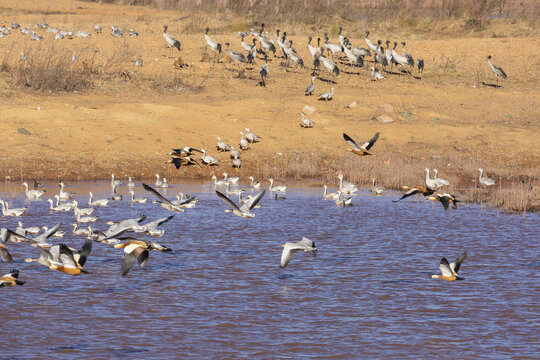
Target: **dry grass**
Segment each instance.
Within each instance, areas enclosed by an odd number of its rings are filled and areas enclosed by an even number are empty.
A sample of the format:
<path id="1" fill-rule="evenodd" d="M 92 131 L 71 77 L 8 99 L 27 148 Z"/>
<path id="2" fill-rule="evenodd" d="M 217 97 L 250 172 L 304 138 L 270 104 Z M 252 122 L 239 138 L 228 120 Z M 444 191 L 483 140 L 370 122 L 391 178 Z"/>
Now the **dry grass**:
<path id="1" fill-rule="evenodd" d="M 273 23 L 302 24 L 315 26 L 325 24 L 347 23 L 349 28 L 359 22 L 390 22 L 405 28 L 418 28 L 434 20 L 463 20 L 463 30 L 474 30 L 478 32 L 484 30 L 492 18 L 520 19 L 527 21 L 533 28 L 537 22 L 540 6 L 536 1 L 498 0 L 444 0 L 439 2 L 394 0 L 371 1 L 343 0 L 295 0 L 287 1 L 271 0 L 263 1 L 241 0 L 226 0 L 220 1 L 208 0 L 109 0 L 106 2 L 128 5 L 149 5 L 164 9 L 174 9 L 192 13 L 189 24 L 185 29 L 188 33 L 199 31 L 210 22 L 208 17 L 216 16 L 240 17 L 248 19 L 250 23 L 258 24 L 262 22 Z"/>
<path id="2" fill-rule="evenodd" d="M 0 71 L 9 81 L 8 87 L 34 91 L 40 93 L 52 94 L 57 93 L 88 92 L 94 90 L 102 92 L 124 90 L 128 91 L 134 89 L 141 90 L 146 88 L 156 92 L 177 93 L 188 91 L 200 91 L 203 87 L 189 81 L 197 81 L 193 73 L 180 73 L 171 67 L 167 69 L 157 68 L 145 73 L 141 74 L 140 68 L 134 65 L 134 58 L 142 59 L 135 47 L 125 42 L 121 42 L 114 47 L 101 49 L 97 46 L 85 45 L 67 49 L 65 40 L 59 43 L 43 40 L 26 47 L 21 50 L 28 59 L 21 61 L 20 52 L 14 48 L 18 44 L 15 39 L 10 47 L 6 48 L 0 55 Z M 77 61 L 72 61 L 72 52 L 74 48 L 77 57 Z"/>
<path id="3" fill-rule="evenodd" d="M 360 157 L 350 154 L 330 160 L 311 154 L 299 153 L 276 156 L 271 159 L 258 158 L 250 162 L 243 161 L 246 165 L 238 173 L 241 177 L 254 176 L 259 179 L 267 179 L 271 177 L 284 181 L 288 179 L 308 181 L 308 185 L 315 186 L 327 184 L 331 187 L 338 183 L 337 175 L 342 172 L 346 180 L 354 182 L 361 187 L 370 188 L 372 177 L 376 179 L 378 184 L 387 188 L 400 191 L 403 186 L 425 186 L 425 169 L 426 164 L 431 170 L 438 168 L 440 177 L 450 181 L 451 185 L 440 189 L 440 192 L 448 192 L 458 197 L 462 202 L 485 203 L 513 213 L 528 211 L 536 212 L 540 210 L 540 187 L 536 186 L 540 178 L 540 169 L 531 168 L 528 175 L 517 175 L 507 168 L 486 167 L 487 175 L 497 181 L 497 185 L 484 190 L 478 183 L 478 163 L 473 161 L 466 162 L 462 161 L 448 167 L 450 158 L 438 159 L 422 164 L 417 159 L 394 155 L 387 156 L 382 160 L 375 157 Z M 191 167 L 188 171 L 182 168 L 179 172 L 170 167 L 167 178 L 174 180 L 189 178 L 207 180 L 212 175 L 220 176 L 224 167 L 228 167 L 230 162 L 225 155 L 222 159 L 222 167 Z M 433 177 L 433 171 L 429 175 Z"/>

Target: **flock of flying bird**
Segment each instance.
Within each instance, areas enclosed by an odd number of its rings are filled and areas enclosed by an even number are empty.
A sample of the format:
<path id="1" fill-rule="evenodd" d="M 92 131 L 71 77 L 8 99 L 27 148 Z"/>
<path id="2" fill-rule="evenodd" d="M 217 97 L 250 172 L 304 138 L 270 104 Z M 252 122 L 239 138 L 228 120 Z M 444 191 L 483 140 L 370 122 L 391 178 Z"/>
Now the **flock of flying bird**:
<path id="1" fill-rule="evenodd" d="M 6 262 L 11 263 L 13 259 L 6 245 L 7 241 L 19 244 L 26 244 L 39 250 L 39 258 L 26 258 L 24 262 L 35 262 L 52 270 L 57 270 L 69 275 L 79 275 L 87 272 L 82 268 L 91 252 L 94 241 L 123 250 L 121 270 L 123 276 L 127 275 L 137 261 L 141 268 L 145 268 L 151 249 L 170 253 L 171 249 L 156 242 L 127 235 L 125 233 L 143 233 L 147 235 L 161 237 L 165 231 L 157 228 L 172 219 L 174 215 L 143 223 L 146 219 L 145 215 L 116 222 L 107 222 L 110 227 L 102 232 L 88 227 L 79 229 L 79 225 L 93 223 L 98 220 L 98 216 L 91 215 L 96 207 L 102 207 L 124 199 L 117 192 L 117 188 L 123 183 L 111 173 L 111 198 L 95 199 L 89 191 L 88 208 L 79 208 L 78 200 L 73 200 L 74 194 L 66 191 L 64 181 L 59 181 L 59 193 L 55 194 L 56 206 L 51 198 L 47 200 L 50 204 L 49 212 L 73 212 L 74 220 L 72 234 L 77 235 L 85 235 L 87 239 L 79 250 L 64 244 L 49 244 L 50 237 L 64 237 L 60 222 L 50 229 L 35 226 L 25 228 L 20 221 L 15 231 L 4 227 L 0 231 L 0 256 Z M 267 191 L 261 190 L 261 184 L 251 177 L 249 187 L 259 193 L 243 197 L 244 189 L 230 187 L 238 186 L 239 176 L 230 177 L 224 172 L 224 180 L 212 178 L 216 195 L 231 208 L 224 211 L 243 218 L 254 218 L 252 210 L 261 206 L 259 203 Z M 166 188 L 170 185 L 156 173 L 155 188 L 143 182 L 142 187 L 156 197 L 153 203 L 170 212 L 182 212 L 186 209 L 194 208 L 199 201 L 198 198 L 179 193 L 176 200 L 172 201 L 164 197 L 156 188 Z M 34 188 L 30 189 L 25 181 L 23 185 L 28 204 L 27 208 L 11 208 L 8 202 L 1 200 L 3 216 L 18 217 L 28 212 L 29 204 L 40 199 L 47 191 L 38 189 L 42 185 L 34 181 Z M 352 206 L 352 197 L 342 197 L 346 195 L 352 195 L 359 190 L 354 183 L 343 181 L 343 175 L 339 174 L 339 189 L 334 193 L 328 193 L 325 184 L 323 198 L 335 200 L 337 206 L 342 207 Z M 316 254 L 317 248 L 313 241 L 305 237 L 297 242 L 287 242 L 283 245 L 280 267 L 285 269 L 295 252 L 311 252 Z M 437 177 L 431 179 L 426 168 L 426 186 L 414 186 L 396 202 L 415 194 L 431 195 L 441 187 L 450 185 L 448 181 Z M 457 273 L 466 256 L 466 252 L 450 264 L 444 257 L 440 263 L 441 275 L 431 276 L 449 281 L 461 280 Z M 347 150 L 361 156 L 370 155 L 369 151 L 380 136 L 379 132 L 371 139 L 360 147 L 345 133 L 344 138 L 353 148 Z M 0 279 L 0 287 L 7 286 L 21 285 L 26 282 L 18 279 L 19 271 L 14 269 Z M 269 179 L 268 191 L 274 195 L 274 199 L 285 199 L 286 185 L 274 185 L 274 179 Z M 455 206 L 458 200 L 451 195 L 444 193 L 435 196 L 432 200 L 439 200 L 446 210 L 450 202 Z M 147 202 L 147 198 L 136 198 L 134 192 L 135 184 L 130 177 L 127 183 L 132 204 L 143 204 Z M 480 172 L 479 182 L 485 187 L 495 185 L 494 181 L 483 176 L 483 170 L 479 168 Z M 186 147 L 182 149 L 173 149 L 174 153 L 184 157 L 195 149 Z M 373 178 L 372 191 L 377 195 L 382 195 L 384 188 L 376 185 Z M 229 196 L 238 195 L 238 205 Z M 216 188 L 225 187 L 225 194 Z"/>
<path id="2" fill-rule="evenodd" d="M 152 241 L 123 235 L 127 232 L 142 233 L 161 237 L 164 232 L 157 227 L 172 219 L 174 215 L 141 224 L 147 216 L 107 223 L 111 225 L 106 231 L 96 231 L 90 227 L 78 228 L 80 224 L 94 223 L 99 219 L 92 214 L 94 209 L 122 199 L 115 189 L 123 183 L 112 175 L 111 182 L 111 198 L 93 200 L 93 194 L 89 192 L 88 208 L 79 208 L 77 200 L 72 200 L 73 194 L 65 191 L 63 182 L 59 183 L 59 193 L 55 195 L 56 206 L 52 198 L 48 199 L 50 211 L 73 211 L 75 219 L 72 233 L 89 237 L 79 250 L 63 244 L 48 244 L 48 238 L 63 236 L 60 222 L 50 229 L 44 226 L 41 235 L 39 227 L 24 228 L 20 221 L 17 230 L 1 228 L 0 255 L 5 262 L 13 262 L 5 243 L 10 242 L 27 244 L 40 251 L 38 259 L 26 258 L 25 262 L 33 262 L 70 275 L 78 275 L 87 272 L 82 268 L 91 252 L 93 241 L 123 249 L 121 270 L 123 277 L 130 271 L 136 261 L 144 268 L 151 250 L 172 251 L 167 247 Z M 372 56 L 371 78 L 380 81 L 386 77 L 377 71 L 377 67 L 399 67 L 409 75 L 415 64 L 421 75 L 425 62 L 419 58 L 415 63 L 412 57 L 405 49 L 406 42 L 402 42 L 402 55 L 396 52 L 397 42 L 386 41 L 386 49 L 382 45 L 381 40 L 371 41 L 367 30 L 365 40 L 367 48 L 356 47 L 344 36 L 340 27 L 338 43 L 331 43 L 327 33 L 324 34 L 324 48 L 320 45 L 322 39 L 317 38 L 317 46 L 312 46 L 310 36 L 308 46 L 314 70 L 318 70 L 322 64 L 327 71 L 337 77 L 341 73 L 336 60 L 343 54 L 351 66 L 362 67 L 367 58 Z M 270 52 L 275 58 L 280 49 L 283 58 L 299 67 L 304 68 L 304 62 L 293 46 L 293 41 L 287 38 L 287 33 L 277 30 L 274 39 L 270 39 L 263 23 L 259 31 L 252 29 L 249 33 L 239 32 L 242 47 L 246 53 L 231 50 L 229 41 L 225 44 L 228 58 L 236 63 L 253 62 L 260 53 L 266 62 L 259 68 L 261 83 L 264 87 L 269 73 L 268 58 Z M 230 188 L 238 183 L 238 177 L 230 177 L 224 172 L 224 180 L 212 178 L 214 185 L 226 187 L 225 193 L 215 190 L 217 196 L 231 208 L 224 211 L 244 218 L 254 218 L 253 209 L 259 207 L 266 190 L 242 198 L 244 190 Z M 426 168 L 426 186 L 403 187 L 407 192 L 396 202 L 416 194 L 421 194 L 432 200 L 440 202 L 446 210 L 452 203 L 455 208 L 459 200 L 449 193 L 435 193 L 439 188 L 450 185 L 448 181 L 437 177 L 431 178 Z M 177 167 L 195 165 L 217 166 L 221 162 L 204 151 L 189 147 L 172 149 L 170 162 Z M 218 152 L 229 152 L 233 168 L 241 168 L 241 151 L 246 151 L 262 139 L 247 128 L 245 134 L 242 130 L 238 150 L 219 138 L 216 147 Z M 182 212 L 186 209 L 195 207 L 199 199 L 181 194 L 172 202 L 153 187 L 142 183 L 143 188 L 155 196 L 154 203 L 171 212 Z M 334 193 L 328 193 L 328 186 L 324 185 L 323 198 L 334 200 L 339 207 L 353 206 L 351 195 L 359 190 L 354 184 L 343 180 L 343 175 L 339 174 L 339 189 Z M 280 267 L 285 269 L 295 252 L 316 252 L 317 248 L 312 240 L 304 238 L 297 243 L 288 242 L 283 245 Z M 467 256 L 465 252 L 451 264 L 443 257 L 440 263 L 441 274 L 432 277 L 452 281 L 462 279 L 456 274 Z M 351 147 L 348 151 L 360 156 L 371 155 L 370 150 L 379 137 L 379 133 L 361 146 L 344 132 L 343 138 Z M 91 36 L 86 31 L 63 31 L 51 28 L 44 22 L 35 27 L 55 34 L 55 39 Z M 0 279 L 0 287 L 25 284 L 18 277 L 19 271 L 14 269 Z M 38 182 L 31 191 L 27 183 L 23 183 L 28 202 L 37 200 L 46 192 L 38 188 Z M 27 212 L 27 208 L 10 208 L 6 201 L 1 200 L 3 216 L 20 216 Z M 181 43 L 167 32 L 168 28 L 166 24 L 162 33 L 168 48 L 181 50 Z M 274 179 L 269 179 L 270 185 L 268 189 L 276 199 L 283 199 L 287 186 L 274 186 Z M 221 54 L 223 46 L 208 35 L 210 28 L 206 28 L 205 39 L 211 50 Z M 11 30 L 19 29 L 23 35 L 32 33 L 31 40 L 40 41 L 43 37 L 28 28 L 21 28 L 19 24 L 11 23 Z M 134 183 L 130 177 L 128 184 L 132 204 L 146 204 L 147 198 L 135 198 Z M 498 77 L 507 78 L 502 68 L 492 64 L 490 55 L 487 61 L 493 73 Z M 479 183 L 485 187 L 494 185 L 495 181 L 484 176 L 480 168 Z M 371 191 L 377 195 L 382 195 L 384 189 L 373 177 Z M 317 96 L 319 100 L 332 101 L 334 94 L 334 88 Z M 317 76 L 313 76 L 305 91 L 306 96 L 313 95 Z M 169 184 L 156 173 L 155 188 L 166 188 Z M 311 128 L 315 123 L 302 113 L 301 127 Z M 115 26 L 111 26 L 111 36 L 122 37 L 124 31 Z M 10 28 L 0 23 L 0 38 L 11 33 Z M 252 190 L 260 190 L 261 184 L 250 177 Z M 97 23 L 93 28 L 99 34 L 103 28 Z M 200 162 L 193 157 L 195 152 L 202 154 Z M 231 199 L 230 195 L 238 195 L 238 205 Z M 129 36 L 138 36 L 137 32 L 130 28 Z M 250 35 L 254 36 L 251 42 L 243 41 Z M 136 66 L 142 66 L 142 61 L 135 59 Z M 21 60 L 27 60 L 26 55 L 21 52 Z M 73 51 L 72 62 L 77 60 Z"/>
<path id="3" fill-rule="evenodd" d="M 72 234 L 76 236 L 86 236 L 87 239 L 79 250 L 64 244 L 51 244 L 49 238 L 64 238 L 65 232 L 61 230 L 62 221 L 51 228 L 34 226 L 25 228 L 20 221 L 15 231 L 4 227 L 0 231 L 0 256 L 5 262 L 12 263 L 13 259 L 6 244 L 10 242 L 29 245 L 39 251 L 39 256 L 35 258 L 26 258 L 25 262 L 34 262 L 53 270 L 57 270 L 69 275 L 77 275 L 88 273 L 83 268 L 95 242 L 123 249 L 121 268 L 122 276 L 127 275 L 137 261 L 141 269 L 145 267 L 151 250 L 170 252 L 171 249 L 156 242 L 125 235 L 125 233 L 143 234 L 161 237 L 165 231 L 157 227 L 173 219 L 172 215 L 144 223 L 146 216 L 141 214 L 137 217 L 116 222 L 110 221 L 106 223 L 111 226 L 103 231 L 98 231 L 87 225 L 97 221 L 100 217 L 92 215 L 95 208 L 109 206 L 123 198 L 116 190 L 122 184 L 122 180 L 116 178 L 111 173 L 111 198 L 95 199 L 89 191 L 88 208 L 79 208 L 78 200 L 73 200 L 74 194 L 65 190 L 65 182 L 59 181 L 59 192 L 55 195 L 56 207 L 51 197 L 47 200 L 50 204 L 49 212 L 73 212 L 74 218 Z M 153 187 L 145 183 L 141 184 L 144 189 L 156 197 L 152 202 L 170 212 L 180 212 L 195 207 L 200 199 L 179 192 L 176 200 L 172 201 L 164 197 L 156 188 L 167 188 L 168 184 L 156 173 L 156 180 Z M 28 204 L 26 208 L 11 208 L 8 202 L 1 200 L 3 215 L 7 217 L 18 217 L 28 213 L 29 205 L 38 201 L 46 194 L 46 190 L 40 190 L 41 184 L 34 182 L 34 188 L 30 190 L 28 184 L 24 182 L 24 193 Z M 243 205 L 239 207 L 221 192 L 216 191 L 217 195 L 232 207 L 224 211 L 243 217 L 253 217 L 251 209 L 261 206 L 257 204 L 265 194 L 264 190 L 256 195 L 241 199 Z M 304 238 L 297 243 L 285 242 L 280 267 L 285 268 L 296 251 L 316 251 L 315 245 L 311 240 Z M 21 285 L 26 282 L 18 279 L 19 273 L 18 269 L 14 269 L 0 278 L 0 287 L 7 286 Z M 135 184 L 130 177 L 127 183 L 132 204 L 146 204 L 147 198 L 136 198 L 134 192 Z M 228 177 L 224 174 L 227 181 L 227 194 L 243 193 L 230 188 L 230 183 L 238 183 L 238 177 Z M 271 191 L 286 191 L 286 186 L 270 187 Z M 261 185 L 252 181 L 253 187 L 257 189 Z M 78 228 L 85 224 L 87 228 Z"/>
<path id="4" fill-rule="evenodd" d="M 49 238 L 64 238 L 65 232 L 60 229 L 63 223 L 59 222 L 49 230 L 46 226 L 40 227 L 34 226 L 25 228 L 20 221 L 15 231 L 4 227 L 0 231 L 0 256 L 6 262 L 12 263 L 13 259 L 6 245 L 7 241 L 22 244 L 27 244 L 39 250 L 39 258 L 26 258 L 25 262 L 35 262 L 52 270 L 57 270 L 70 275 L 77 275 L 86 273 L 83 267 L 92 249 L 93 241 L 123 249 L 124 253 L 122 260 L 122 275 L 126 275 L 131 269 L 137 259 L 141 268 L 145 267 L 150 250 L 169 252 L 170 249 L 153 241 L 140 239 L 130 236 L 122 236 L 125 232 L 142 233 L 148 235 L 161 237 L 165 231 L 157 228 L 172 219 L 173 215 L 143 223 L 146 219 L 146 215 L 140 215 L 136 218 L 124 220 L 117 222 L 107 222 L 110 227 L 106 230 L 100 232 L 87 225 L 97 222 L 99 217 L 92 214 L 96 208 L 107 206 L 123 199 L 122 195 L 118 194 L 116 188 L 122 184 L 121 180 L 111 175 L 111 198 L 94 199 L 92 192 L 89 193 L 88 208 L 79 208 L 78 200 L 73 200 L 74 194 L 65 190 L 64 182 L 59 182 L 59 192 L 55 195 L 56 201 L 55 207 L 51 198 L 47 200 L 50 204 L 49 212 L 69 212 L 73 211 L 74 219 L 72 234 L 76 236 L 85 235 L 87 239 L 81 249 L 75 249 L 63 244 L 49 244 Z M 27 208 L 10 208 L 8 202 L 1 200 L 3 216 L 17 217 L 28 213 L 29 204 L 40 200 L 47 190 L 39 190 L 40 184 L 35 182 L 33 190 L 24 182 L 25 196 L 28 203 Z M 154 202 L 169 210 L 180 211 L 184 208 L 192 207 L 198 202 L 198 198 L 190 197 L 184 200 L 184 195 L 180 193 L 177 200 L 171 202 L 166 199 L 165 204 L 173 204 L 169 207 L 163 206 L 162 197 L 157 191 L 151 188 L 159 197 Z M 18 270 L 13 270 L 0 280 L 0 286 L 22 284 L 23 282 L 14 280 L 18 275 Z M 134 193 L 135 184 L 130 178 L 127 184 L 131 198 L 131 204 L 146 204 L 147 198 L 135 198 Z M 157 176 L 156 185 L 163 188 L 169 185 Z M 79 228 L 82 224 L 87 228 Z"/>

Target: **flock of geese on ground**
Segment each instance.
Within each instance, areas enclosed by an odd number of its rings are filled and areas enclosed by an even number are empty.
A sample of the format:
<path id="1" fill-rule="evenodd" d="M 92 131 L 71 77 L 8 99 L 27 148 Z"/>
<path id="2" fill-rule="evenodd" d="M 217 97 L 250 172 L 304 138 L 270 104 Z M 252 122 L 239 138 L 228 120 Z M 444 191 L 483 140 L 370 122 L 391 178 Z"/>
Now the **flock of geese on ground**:
<path id="1" fill-rule="evenodd" d="M 86 236 L 87 240 L 80 249 L 73 248 L 65 244 L 51 244 L 49 238 L 63 238 L 65 232 L 60 229 L 62 222 L 57 223 L 53 228 L 33 226 L 25 228 L 20 220 L 15 231 L 4 227 L 0 231 L 0 255 L 4 262 L 12 263 L 13 259 L 6 245 L 9 242 L 28 245 L 40 252 L 38 258 L 26 258 L 25 262 L 33 262 L 69 275 L 79 275 L 87 272 L 83 268 L 95 242 L 123 250 L 121 265 L 122 276 L 127 275 L 137 261 L 141 269 L 146 266 L 150 251 L 171 252 L 170 248 L 153 241 L 132 236 L 125 233 L 143 234 L 160 237 L 166 232 L 158 227 L 173 219 L 172 215 L 144 223 L 146 216 L 141 214 L 137 217 L 116 222 L 108 221 L 109 228 L 103 231 L 93 229 L 89 224 L 96 222 L 100 217 L 93 215 L 95 208 L 108 206 L 124 198 L 117 191 L 117 187 L 122 185 L 122 181 L 111 174 L 111 198 L 95 199 L 89 191 L 88 208 L 80 208 L 78 201 L 73 199 L 74 194 L 65 190 L 65 183 L 60 180 L 58 193 L 54 195 L 57 204 L 49 197 L 49 212 L 73 212 L 74 218 L 72 234 L 78 236 Z M 259 191 L 254 195 L 242 196 L 246 190 L 238 187 L 240 178 L 223 173 L 224 179 L 212 178 L 216 195 L 230 207 L 225 212 L 244 218 L 254 218 L 252 210 L 261 206 L 259 203 L 266 193 L 266 189 L 261 191 L 262 184 L 251 177 L 249 187 L 253 191 Z M 146 183 L 142 184 L 143 188 L 155 197 L 153 203 L 170 212 L 182 212 L 195 207 L 200 199 L 179 192 L 176 200 L 168 200 L 156 188 L 166 188 L 170 185 L 157 174 L 153 187 Z M 339 188 L 335 193 L 328 193 L 328 186 L 324 185 L 323 200 L 334 200 L 338 207 L 352 206 L 352 197 L 359 189 L 355 184 L 343 180 L 343 174 L 338 174 Z M 35 182 L 32 190 L 27 183 L 23 182 L 24 192 L 28 204 L 26 208 L 10 208 L 8 201 L 0 200 L 3 216 L 19 217 L 28 212 L 29 205 L 39 200 L 46 194 L 46 190 L 40 190 L 41 184 Z M 313 241 L 305 237 L 297 242 L 285 242 L 279 267 L 286 268 L 295 252 L 309 252 L 316 253 L 317 247 Z M 396 202 L 418 193 L 428 196 L 434 194 L 437 189 L 449 185 L 449 181 L 436 177 L 431 179 L 426 168 L 426 186 L 404 187 L 409 190 Z M 434 275 L 431 277 L 452 281 L 461 279 L 457 273 L 461 264 L 468 255 L 464 254 L 450 264 L 444 257 L 440 263 L 441 275 Z M 369 155 L 368 151 L 378 138 L 378 132 L 373 138 L 361 146 L 357 146 L 345 133 L 344 138 L 354 147 L 348 150 L 359 155 Z M 19 271 L 14 269 L 0 279 L 0 287 L 7 286 L 21 285 L 26 282 L 18 279 Z M 285 199 L 287 185 L 274 185 L 274 179 L 268 179 L 269 183 L 268 190 L 276 200 Z M 458 200 L 450 194 L 443 193 L 429 198 L 441 202 L 446 210 L 451 202 L 455 207 Z M 146 204 L 147 198 L 136 198 L 134 192 L 135 184 L 130 177 L 127 183 L 132 204 Z M 483 170 L 479 168 L 480 172 L 479 182 L 485 187 L 495 185 L 494 181 L 483 176 Z M 382 195 L 384 187 L 376 185 L 374 178 L 371 192 L 377 195 Z M 238 204 L 232 200 L 230 196 L 238 196 Z M 217 187 L 226 189 L 221 191 Z"/>

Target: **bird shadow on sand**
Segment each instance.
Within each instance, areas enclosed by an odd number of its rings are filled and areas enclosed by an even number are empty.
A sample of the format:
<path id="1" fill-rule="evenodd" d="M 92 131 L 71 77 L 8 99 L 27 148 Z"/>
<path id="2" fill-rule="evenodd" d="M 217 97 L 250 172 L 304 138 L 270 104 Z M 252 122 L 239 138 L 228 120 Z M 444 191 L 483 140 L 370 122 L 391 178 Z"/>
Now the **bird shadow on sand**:
<path id="1" fill-rule="evenodd" d="M 333 84 L 337 84 L 337 82 L 331 79 L 327 79 L 320 77 L 319 76 L 318 80 L 323 82 Z"/>
<path id="2" fill-rule="evenodd" d="M 488 87 L 498 88 L 502 88 L 502 86 L 497 84 L 489 83 L 482 82 L 482 85 Z"/>
<path id="3" fill-rule="evenodd" d="M 399 72 L 388 70 L 384 70 L 385 73 L 389 75 L 404 76 L 408 74 L 406 73 Z"/>
<path id="4" fill-rule="evenodd" d="M 341 72 L 344 74 L 351 75 L 362 75 L 362 73 L 360 72 L 351 72 L 342 70 Z"/>

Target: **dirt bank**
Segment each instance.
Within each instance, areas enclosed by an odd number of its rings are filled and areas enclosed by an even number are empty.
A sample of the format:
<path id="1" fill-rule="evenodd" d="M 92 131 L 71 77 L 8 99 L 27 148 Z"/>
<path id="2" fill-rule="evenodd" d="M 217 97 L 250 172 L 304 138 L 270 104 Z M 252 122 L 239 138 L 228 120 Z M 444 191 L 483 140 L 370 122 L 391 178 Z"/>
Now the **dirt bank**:
<path id="1" fill-rule="evenodd" d="M 165 163 L 170 147 L 189 146 L 205 149 L 215 156 L 216 136 L 236 147 L 246 126 L 263 138 L 242 156 L 243 166 L 237 173 L 241 176 L 305 177 L 334 182 L 338 170 L 361 184 L 368 184 L 375 175 L 383 186 L 396 187 L 423 183 L 425 167 L 438 167 L 440 175 L 452 182 L 451 191 L 471 195 L 480 166 L 504 188 L 519 188 L 524 182 L 536 187 L 540 170 L 540 135 L 538 123 L 540 100 L 540 44 L 539 38 L 480 38 L 407 41 L 407 49 L 415 58 L 422 57 L 427 65 L 422 78 L 393 74 L 378 83 L 370 81 L 368 65 L 361 70 L 340 63 L 341 73 L 337 80 L 325 71 L 319 72 L 315 85 L 317 94 L 334 87 L 335 99 L 327 104 L 303 95 L 312 71 L 305 36 L 291 36 L 306 64 L 306 69 L 285 68 L 282 59 L 271 57 L 267 87 L 258 86 L 260 59 L 254 66 L 215 62 L 207 52 L 203 34 L 183 34 L 181 24 L 187 20 L 173 13 L 149 8 L 125 7 L 63 1 L 48 6 L 48 14 L 28 13 L 28 8 L 6 10 L 5 22 L 16 21 L 28 27 L 44 20 L 55 28 L 91 31 L 97 18 L 105 29 L 114 23 L 127 31 L 131 26 L 141 33 L 139 37 L 113 38 L 108 30 L 88 38 L 54 41 L 51 34 L 41 30 L 44 40 L 32 42 L 17 30 L 2 39 L 4 68 L 0 73 L 2 150 L 2 175 L 9 179 L 86 179 L 107 178 L 112 171 L 122 176 L 151 177 L 157 171 L 171 178 L 204 177 L 232 170 L 228 154 L 218 154 L 221 166 L 209 169 L 196 167 L 177 170 Z M 74 49 L 80 59 L 66 68 L 73 73 L 88 74 L 88 88 L 69 93 L 38 90 L 14 84 L 14 79 L 21 76 L 20 50 L 32 57 L 24 67 L 40 65 L 39 53 L 49 53 L 69 57 Z M 343 131 L 362 142 L 380 131 L 381 137 L 372 150 L 373 156 L 361 158 L 347 152 Z M 188 66 L 182 69 L 174 68 L 174 53 L 167 49 L 161 33 L 164 22 L 182 44 L 181 56 Z M 501 88 L 481 85 L 497 83 L 486 62 L 488 53 L 508 73 L 508 79 L 499 81 Z M 221 42 L 230 41 L 233 50 L 241 50 L 240 41 L 231 30 L 222 29 L 212 37 Z M 311 129 L 300 129 L 300 113 L 306 104 L 317 110 L 309 116 L 317 124 Z M 539 204 L 539 195 L 536 189 L 519 201 L 532 209 Z M 354 45 L 365 46 L 363 38 L 350 38 Z M 133 64 L 134 56 L 144 61 L 142 68 Z M 0 4 L 5 9 L 13 6 L 4 1 Z M 90 65 L 99 71 L 85 72 Z M 380 122 L 384 114 L 391 122 Z"/>

